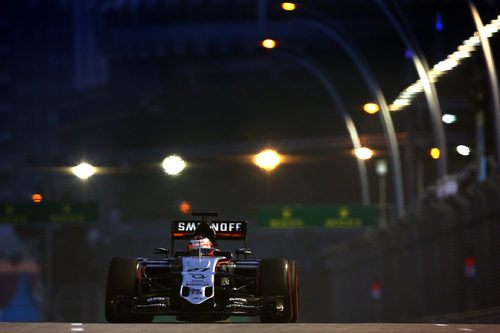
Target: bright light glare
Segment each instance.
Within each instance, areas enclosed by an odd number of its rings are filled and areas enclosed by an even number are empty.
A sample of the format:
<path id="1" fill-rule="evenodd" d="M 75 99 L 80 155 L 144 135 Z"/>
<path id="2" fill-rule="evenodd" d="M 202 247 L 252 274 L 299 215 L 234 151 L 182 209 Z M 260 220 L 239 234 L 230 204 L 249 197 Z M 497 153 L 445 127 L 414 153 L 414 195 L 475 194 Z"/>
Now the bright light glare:
<path id="1" fill-rule="evenodd" d="M 86 179 L 93 175 L 95 173 L 96 169 L 91 165 L 87 163 L 82 163 L 72 169 L 72 171 L 78 178 L 82 179 Z"/>
<path id="2" fill-rule="evenodd" d="M 374 103 L 367 103 L 363 106 L 363 110 L 368 113 L 371 114 L 373 114 L 379 111 L 380 109 L 378 104 Z"/>
<path id="3" fill-rule="evenodd" d="M 461 155 L 463 156 L 467 156 L 470 155 L 470 148 L 468 146 L 462 145 L 460 145 L 456 147 L 457 152 Z"/>
<path id="4" fill-rule="evenodd" d="M 270 171 L 274 169 L 280 164 L 281 160 L 281 156 L 275 151 L 271 149 L 268 149 L 261 152 L 255 156 L 254 163 L 259 167 L 267 171 Z"/>
<path id="5" fill-rule="evenodd" d="M 180 204 L 179 209 L 182 213 L 187 214 L 191 211 L 191 206 L 188 202 L 184 201 Z"/>
<path id="6" fill-rule="evenodd" d="M 381 159 L 376 162 L 376 171 L 377 175 L 383 176 L 387 174 L 388 170 L 387 161 L 383 159 Z"/>
<path id="7" fill-rule="evenodd" d="M 430 154 L 433 159 L 439 159 L 440 155 L 440 150 L 437 148 L 433 148 L 430 150 Z"/>
<path id="8" fill-rule="evenodd" d="M 276 42 L 274 40 L 270 39 L 266 39 L 262 41 L 262 46 L 266 48 L 271 49 L 275 47 L 276 46 Z"/>
<path id="9" fill-rule="evenodd" d="M 439 11 L 436 15 L 435 29 L 438 31 L 442 31 L 443 29 L 442 15 Z"/>
<path id="10" fill-rule="evenodd" d="M 451 114 L 446 114 L 442 115 L 442 121 L 447 124 L 451 124 L 455 122 L 456 122 L 457 118 L 455 115 Z"/>
<path id="11" fill-rule="evenodd" d="M 175 176 L 181 173 L 182 171 L 186 166 L 186 162 L 180 157 L 176 155 L 171 155 L 164 159 L 162 165 L 165 172 L 169 175 Z"/>
<path id="12" fill-rule="evenodd" d="M 288 2 L 283 2 L 282 5 L 282 9 L 287 11 L 291 11 L 295 10 L 296 6 L 294 3 Z"/>
<path id="13" fill-rule="evenodd" d="M 371 149 L 364 147 L 362 147 L 355 150 L 355 155 L 356 155 L 358 159 L 365 160 L 369 159 L 373 156 L 373 152 Z"/>

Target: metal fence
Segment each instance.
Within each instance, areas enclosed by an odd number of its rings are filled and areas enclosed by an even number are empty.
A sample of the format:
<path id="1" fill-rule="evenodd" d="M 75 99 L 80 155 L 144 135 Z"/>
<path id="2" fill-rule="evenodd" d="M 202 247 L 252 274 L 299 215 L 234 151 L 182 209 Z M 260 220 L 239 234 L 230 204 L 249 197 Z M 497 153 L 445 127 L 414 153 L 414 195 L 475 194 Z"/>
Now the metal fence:
<path id="1" fill-rule="evenodd" d="M 328 321 L 345 322 L 388 321 L 394 322 L 417 321 L 433 316 L 499 307 L 500 302 L 500 178 L 498 174 L 485 182 L 472 185 L 460 191 L 457 195 L 441 200 L 425 204 L 419 212 L 385 228 L 374 229 L 352 240 L 325 249 L 324 256 L 329 262 L 329 289 L 330 295 Z"/>

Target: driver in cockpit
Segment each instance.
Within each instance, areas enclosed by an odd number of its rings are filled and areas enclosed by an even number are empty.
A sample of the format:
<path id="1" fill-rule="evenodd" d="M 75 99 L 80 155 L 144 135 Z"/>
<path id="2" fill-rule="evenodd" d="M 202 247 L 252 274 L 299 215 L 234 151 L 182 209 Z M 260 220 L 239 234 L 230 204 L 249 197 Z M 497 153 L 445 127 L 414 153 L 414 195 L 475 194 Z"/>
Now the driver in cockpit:
<path id="1" fill-rule="evenodd" d="M 216 235 L 215 231 L 211 225 L 207 222 L 203 221 L 198 226 L 194 234 L 194 237 L 189 241 L 188 246 L 188 250 L 191 254 L 196 255 L 200 252 L 204 255 L 213 255 L 215 250 L 218 250 L 218 246 L 217 244 L 215 235 Z"/>

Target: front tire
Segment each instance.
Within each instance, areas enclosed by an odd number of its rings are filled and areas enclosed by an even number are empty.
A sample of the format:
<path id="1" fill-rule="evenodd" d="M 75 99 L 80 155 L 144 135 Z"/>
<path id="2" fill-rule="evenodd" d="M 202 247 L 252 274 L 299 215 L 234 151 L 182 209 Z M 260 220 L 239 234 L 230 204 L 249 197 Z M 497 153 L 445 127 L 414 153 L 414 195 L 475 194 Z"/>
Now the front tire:
<path id="1" fill-rule="evenodd" d="M 274 296 L 283 296 L 284 306 L 283 312 L 268 314 L 263 314 L 260 318 L 261 322 L 272 322 L 285 323 L 294 321 L 294 294 L 295 286 L 292 280 L 292 275 L 290 262 L 283 258 L 273 258 L 269 259 L 264 259 L 260 262 L 259 269 L 260 295 L 264 297 Z M 292 260 L 294 273 L 295 275 L 295 263 Z"/>
<path id="2" fill-rule="evenodd" d="M 113 258 L 109 266 L 106 286 L 105 307 L 105 317 L 108 322 L 113 323 L 145 323 L 152 322 L 155 316 L 145 315 L 139 315 L 123 312 L 118 310 L 113 302 L 114 298 L 117 296 L 123 296 L 134 297 L 138 295 L 137 286 L 138 288 L 138 263 L 136 259 L 132 258 Z"/>

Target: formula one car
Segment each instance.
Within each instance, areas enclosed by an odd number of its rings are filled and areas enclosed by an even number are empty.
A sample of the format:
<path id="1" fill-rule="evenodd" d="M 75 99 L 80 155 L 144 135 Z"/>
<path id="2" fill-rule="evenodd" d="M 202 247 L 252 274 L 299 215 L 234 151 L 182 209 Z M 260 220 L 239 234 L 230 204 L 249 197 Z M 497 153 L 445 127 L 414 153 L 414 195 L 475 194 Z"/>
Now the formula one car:
<path id="1" fill-rule="evenodd" d="M 181 321 L 207 322 L 224 320 L 231 316 L 259 316 L 262 322 L 296 322 L 298 315 L 298 271 L 294 261 L 283 258 L 257 259 L 250 260 L 246 257 L 252 252 L 247 246 L 247 221 L 208 221 L 208 217 L 216 216 L 216 213 L 193 213 L 192 216 L 200 216 L 202 220 L 176 220 L 171 223 L 171 247 L 173 256 L 169 257 L 169 250 L 164 248 L 155 248 L 155 254 L 165 254 L 165 259 L 129 258 L 113 258 L 108 270 L 105 303 L 105 316 L 107 321 L 114 323 L 151 322 L 157 314 L 174 316 Z M 239 240 L 245 242 L 245 248 L 236 249 L 235 253 L 222 251 L 218 248 L 217 240 Z M 189 240 L 188 251 L 175 251 L 175 243 L 180 240 Z"/>

